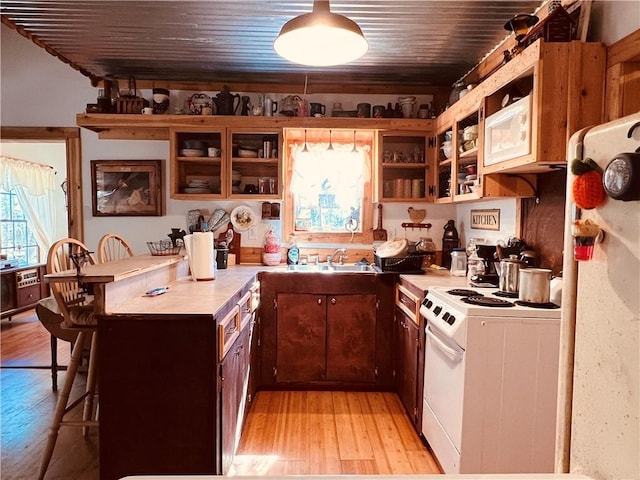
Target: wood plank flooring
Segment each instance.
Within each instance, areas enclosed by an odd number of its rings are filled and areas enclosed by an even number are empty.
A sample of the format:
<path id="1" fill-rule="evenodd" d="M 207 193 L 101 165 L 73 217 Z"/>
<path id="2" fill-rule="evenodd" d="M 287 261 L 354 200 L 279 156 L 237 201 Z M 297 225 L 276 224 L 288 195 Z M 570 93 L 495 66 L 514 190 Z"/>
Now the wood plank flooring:
<path id="1" fill-rule="evenodd" d="M 439 473 L 438 466 L 412 429 L 397 396 L 390 393 L 324 392 L 265 392 L 257 394 L 246 421 L 238 452 L 231 473 L 237 475 L 326 474 L 334 473 L 354 474 Z M 0 324 L 0 360 L 3 367 L 0 373 L 0 418 L 1 440 L 0 479 L 5 480 L 23 480 L 36 478 L 57 396 L 51 387 L 49 334 L 39 322 L 33 310 L 14 316 L 11 321 L 4 318 Z M 93 428 L 87 437 L 82 436 L 80 428 L 61 428 L 46 480 L 98 480 L 98 432 Z M 67 365 L 70 351 L 68 342 L 58 342 L 58 363 Z M 59 389 L 64 383 L 65 371 L 58 373 Z"/>
<path id="2" fill-rule="evenodd" d="M 364 392 L 280 391 L 262 391 L 257 394 L 246 422 L 230 475 L 263 475 L 362 474 L 381 475 L 400 474 L 440 474 L 438 466 L 411 426 L 397 395 L 393 393 Z"/>

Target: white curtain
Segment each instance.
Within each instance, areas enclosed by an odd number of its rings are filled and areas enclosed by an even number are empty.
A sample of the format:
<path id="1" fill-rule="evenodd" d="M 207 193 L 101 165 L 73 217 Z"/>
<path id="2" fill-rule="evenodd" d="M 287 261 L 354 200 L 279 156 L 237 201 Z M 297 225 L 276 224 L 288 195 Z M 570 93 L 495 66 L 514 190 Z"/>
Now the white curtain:
<path id="1" fill-rule="evenodd" d="M 332 183 L 338 196 L 346 192 L 352 198 L 362 199 L 364 195 L 364 183 L 371 179 L 369 151 L 368 146 L 360 147 L 354 150 L 353 144 L 342 144 L 332 145 L 333 151 L 328 151 L 329 144 L 320 142 L 316 143 L 307 142 L 307 151 L 303 151 L 304 145 L 293 144 L 291 148 L 291 157 L 293 161 L 292 174 L 290 188 L 293 193 L 307 192 L 320 193 L 322 180 L 327 179 Z"/>
<path id="2" fill-rule="evenodd" d="M 14 191 L 40 249 L 40 257 L 45 259 L 49 248 L 53 241 L 53 235 L 55 231 L 55 212 L 53 198 L 55 172 L 50 166 L 0 155 L 0 186 L 6 191 Z"/>

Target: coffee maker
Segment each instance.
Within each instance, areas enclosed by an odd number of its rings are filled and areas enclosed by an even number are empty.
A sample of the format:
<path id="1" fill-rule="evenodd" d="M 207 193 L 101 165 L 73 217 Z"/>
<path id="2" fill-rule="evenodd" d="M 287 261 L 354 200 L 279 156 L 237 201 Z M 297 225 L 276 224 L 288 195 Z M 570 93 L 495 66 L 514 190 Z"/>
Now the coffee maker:
<path id="1" fill-rule="evenodd" d="M 499 277 L 496 269 L 497 257 L 497 250 L 495 245 L 476 244 L 476 255 L 480 258 L 484 265 L 484 273 L 473 275 L 470 279 L 471 285 L 475 287 L 498 287 L 499 283 Z"/>

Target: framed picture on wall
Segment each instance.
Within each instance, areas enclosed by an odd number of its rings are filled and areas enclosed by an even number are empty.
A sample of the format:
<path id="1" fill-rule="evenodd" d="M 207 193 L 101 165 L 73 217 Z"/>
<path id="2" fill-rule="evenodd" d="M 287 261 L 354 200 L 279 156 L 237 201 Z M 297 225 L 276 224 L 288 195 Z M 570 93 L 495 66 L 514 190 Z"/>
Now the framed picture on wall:
<path id="1" fill-rule="evenodd" d="M 91 160 L 92 204 L 93 216 L 163 216 L 163 208 L 162 160 Z"/>

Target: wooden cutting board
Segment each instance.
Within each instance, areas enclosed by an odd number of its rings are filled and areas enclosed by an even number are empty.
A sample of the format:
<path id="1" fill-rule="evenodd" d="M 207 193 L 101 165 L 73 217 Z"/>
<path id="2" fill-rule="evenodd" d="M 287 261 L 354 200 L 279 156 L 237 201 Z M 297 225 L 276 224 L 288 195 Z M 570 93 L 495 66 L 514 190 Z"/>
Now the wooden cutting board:
<path id="1" fill-rule="evenodd" d="M 383 208 L 382 204 L 378 204 L 378 224 L 377 228 L 373 230 L 373 241 L 386 241 L 388 237 L 387 235 L 387 231 L 382 228 L 382 208 Z"/>

